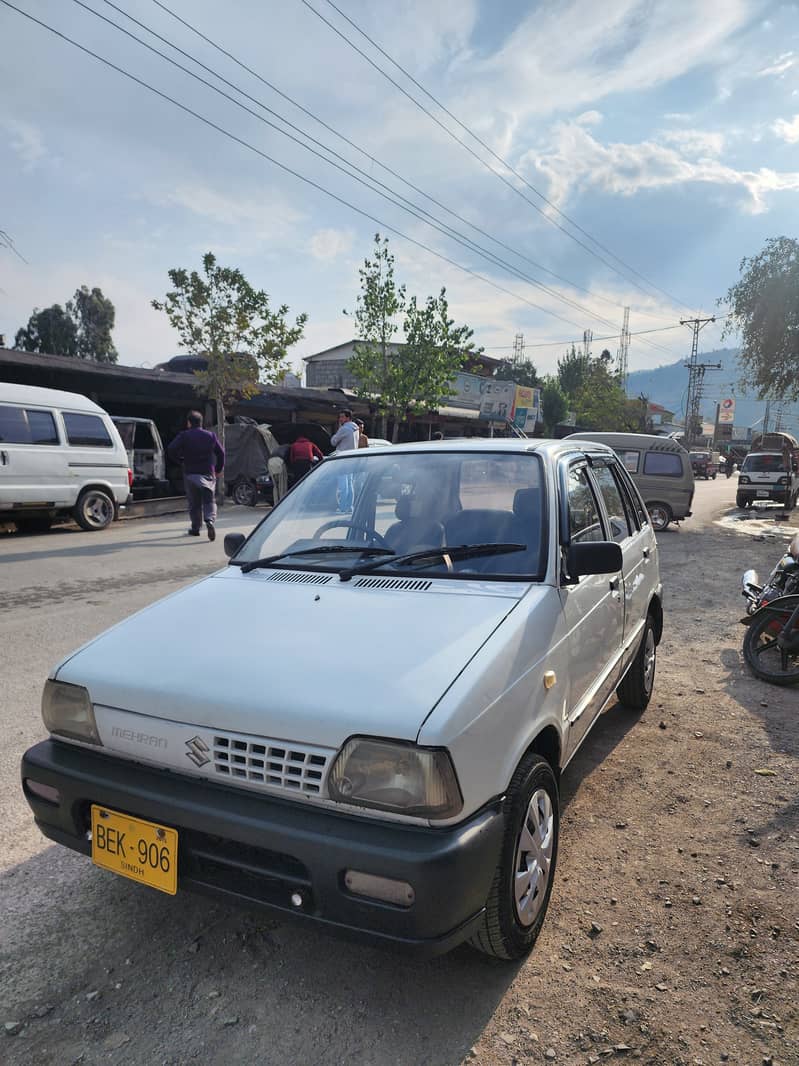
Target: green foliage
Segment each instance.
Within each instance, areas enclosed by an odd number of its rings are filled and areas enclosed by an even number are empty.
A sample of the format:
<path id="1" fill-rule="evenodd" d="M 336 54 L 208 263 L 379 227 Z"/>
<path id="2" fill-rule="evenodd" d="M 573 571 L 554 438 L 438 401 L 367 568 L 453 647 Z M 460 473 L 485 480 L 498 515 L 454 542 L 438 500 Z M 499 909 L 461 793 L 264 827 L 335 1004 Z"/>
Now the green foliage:
<path id="1" fill-rule="evenodd" d="M 610 371 L 608 362 L 600 355 L 597 359 L 588 359 L 583 379 L 573 398 L 573 402 L 577 423 L 581 428 L 597 431 L 616 431 L 627 428 L 628 399 L 615 374 Z"/>
<path id="2" fill-rule="evenodd" d="M 545 435 L 551 437 L 557 424 L 561 423 L 567 415 L 568 405 L 567 400 L 556 377 L 548 377 L 544 379 L 541 399 L 544 428 Z"/>
<path id="3" fill-rule="evenodd" d="M 542 384 L 535 367 L 530 361 L 524 361 L 514 365 L 513 360 L 501 359 L 491 375 L 501 381 L 510 380 L 521 386 L 533 388 L 539 388 Z"/>
<path id="4" fill-rule="evenodd" d="M 78 333 L 76 324 L 68 312 L 60 304 L 56 304 L 42 310 L 34 309 L 29 319 L 27 326 L 19 329 L 15 337 L 15 347 L 24 351 L 53 354 L 73 357 L 78 354 Z"/>
<path id="5" fill-rule="evenodd" d="M 77 326 L 77 354 L 82 358 L 104 363 L 117 363 L 118 354 L 111 338 L 111 334 L 115 320 L 115 309 L 111 300 L 105 297 L 99 287 L 94 287 L 91 291 L 84 285 L 77 289 L 72 300 L 67 303 L 67 309 Z"/>
<path id="6" fill-rule="evenodd" d="M 405 285 L 397 285 L 394 274 L 394 258 L 388 247 L 388 240 L 376 234 L 374 252 L 359 271 L 361 289 L 353 312 L 357 333 L 355 352 L 347 366 L 358 382 L 357 393 L 381 404 L 383 411 L 382 435 L 386 436 L 386 420 L 389 413 L 394 417 L 394 436 L 396 440 L 399 422 L 407 417 L 408 412 L 418 413 L 435 408 L 450 394 L 452 378 L 477 351 L 471 341 L 472 330 L 465 325 L 457 326 L 450 317 L 445 289 L 420 305 L 415 296 L 407 299 Z M 401 326 L 404 340 L 398 350 L 396 337 Z"/>
<path id="7" fill-rule="evenodd" d="M 584 354 L 577 352 L 573 344 L 570 350 L 562 359 L 558 360 L 557 369 L 558 382 L 563 393 L 570 402 L 574 402 L 587 377 L 590 366 L 590 358 Z"/>
<path id="8" fill-rule="evenodd" d="M 64 308 L 57 304 L 42 310 L 34 309 L 26 327 L 19 329 L 14 340 L 16 347 L 27 351 L 70 356 L 105 363 L 117 363 L 118 354 L 111 338 L 115 317 L 115 309 L 110 299 L 106 298 L 97 286 L 90 291 L 85 285 L 77 289 L 72 299 L 67 302 Z"/>
<path id="9" fill-rule="evenodd" d="M 173 288 L 162 301 L 152 300 L 152 307 L 164 311 L 179 337 L 181 346 L 191 353 L 202 355 L 207 361 L 207 370 L 195 372 L 197 391 L 211 396 L 216 402 L 220 435 L 224 444 L 225 405 L 233 398 L 254 395 L 259 379 L 272 383 L 285 373 L 287 350 L 301 339 L 307 315 L 298 315 L 293 326 L 288 323 L 289 308 L 285 304 L 272 311 L 267 292 L 254 289 L 238 269 L 218 266 L 214 255 L 209 252 L 202 257 L 202 273 L 176 268 L 167 271 Z"/>
<path id="10" fill-rule="evenodd" d="M 799 399 L 799 241 L 786 237 L 768 239 L 759 255 L 743 259 L 740 265 L 741 276 L 738 282 L 729 288 L 725 299 L 718 302 L 730 304 L 731 312 L 721 336 L 740 333 L 742 341 L 740 359 L 744 373 L 744 385 L 755 389 L 759 396 L 786 399 Z"/>

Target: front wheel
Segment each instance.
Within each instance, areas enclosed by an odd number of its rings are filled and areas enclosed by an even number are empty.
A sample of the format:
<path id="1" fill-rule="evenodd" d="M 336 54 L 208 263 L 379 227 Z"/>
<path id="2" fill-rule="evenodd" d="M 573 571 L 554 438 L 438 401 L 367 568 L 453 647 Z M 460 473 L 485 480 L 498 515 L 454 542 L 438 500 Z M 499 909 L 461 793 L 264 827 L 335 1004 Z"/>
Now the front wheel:
<path id="1" fill-rule="evenodd" d="M 252 482 L 245 479 L 237 481 L 233 489 L 233 498 L 235 503 L 239 505 L 246 506 L 255 507 L 258 499 L 258 493 L 256 485 Z"/>
<path id="2" fill-rule="evenodd" d="M 665 530 L 673 519 L 673 514 L 668 505 L 660 503 L 654 502 L 647 505 L 653 528 L 656 532 L 661 532 Z"/>
<path id="3" fill-rule="evenodd" d="M 75 520 L 81 528 L 87 531 L 99 531 L 108 527 L 115 518 L 115 504 L 112 498 L 105 492 L 99 489 L 88 489 L 82 493 L 77 502 L 74 512 Z"/>
<path id="4" fill-rule="evenodd" d="M 470 940 L 471 945 L 481 952 L 503 960 L 518 959 L 530 951 L 542 926 L 551 894 L 557 856 L 559 829 L 559 800 L 556 780 L 551 765 L 534 752 L 525 757 L 515 772 L 506 796 L 506 826 L 501 853 L 481 924 Z"/>
<path id="5" fill-rule="evenodd" d="M 743 652 L 745 660 L 753 674 L 759 679 L 776 685 L 785 686 L 799 684 L 799 651 L 790 653 L 780 648 L 777 639 L 797 601 L 780 609 L 762 608 L 748 628 L 743 643 Z M 799 629 L 795 628 L 792 634 L 793 639 L 799 638 Z"/>
<path id="6" fill-rule="evenodd" d="M 741 495 L 737 495 L 736 500 L 736 506 L 740 509 L 746 509 L 750 503 L 749 499 Z"/>
<path id="7" fill-rule="evenodd" d="M 648 615 L 641 642 L 636 656 L 616 690 L 616 695 L 623 706 L 635 711 L 643 711 L 649 703 L 653 689 L 656 667 L 656 641 L 652 619 Z"/>

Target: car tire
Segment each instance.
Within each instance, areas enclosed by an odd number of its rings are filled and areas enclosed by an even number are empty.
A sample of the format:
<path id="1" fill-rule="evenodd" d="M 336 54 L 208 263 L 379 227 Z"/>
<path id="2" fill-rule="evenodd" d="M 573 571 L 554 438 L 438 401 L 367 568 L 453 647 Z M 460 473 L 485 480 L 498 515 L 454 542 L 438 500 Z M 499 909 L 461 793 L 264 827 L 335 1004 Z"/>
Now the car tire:
<path id="1" fill-rule="evenodd" d="M 559 797 L 555 775 L 549 763 L 536 753 L 530 753 L 520 762 L 506 794 L 506 826 L 499 860 L 480 926 L 470 939 L 470 944 L 480 952 L 504 960 L 519 959 L 530 951 L 543 924 L 551 894 L 556 864 L 559 832 Z"/>
<path id="2" fill-rule="evenodd" d="M 673 519 L 673 513 L 667 504 L 657 502 L 653 502 L 646 505 L 652 522 L 652 526 L 655 532 L 661 532 L 665 530 Z"/>
<path id="3" fill-rule="evenodd" d="M 258 491 L 256 485 L 245 479 L 236 482 L 232 493 L 235 504 L 244 506 L 255 507 L 258 499 Z"/>
<path id="4" fill-rule="evenodd" d="M 711 477 L 712 480 L 716 480 L 717 474 L 714 473 Z"/>
<path id="5" fill-rule="evenodd" d="M 87 531 L 100 531 L 105 529 L 113 522 L 116 510 L 114 500 L 104 491 L 100 489 L 86 489 L 80 496 L 73 512 L 75 520 L 81 528 Z"/>
<path id="6" fill-rule="evenodd" d="M 23 533 L 44 533 L 50 530 L 52 523 L 52 518 L 46 514 L 42 516 L 37 516 L 21 517 L 14 520 L 18 532 Z"/>
<path id="7" fill-rule="evenodd" d="M 617 699 L 627 709 L 637 712 L 645 710 L 651 698 L 656 670 L 656 650 L 657 644 L 651 615 L 647 618 L 639 647 L 634 659 L 616 690 Z"/>
<path id="8" fill-rule="evenodd" d="M 748 499 L 740 495 L 736 495 L 736 506 L 740 509 L 745 509 L 748 507 L 749 503 Z"/>

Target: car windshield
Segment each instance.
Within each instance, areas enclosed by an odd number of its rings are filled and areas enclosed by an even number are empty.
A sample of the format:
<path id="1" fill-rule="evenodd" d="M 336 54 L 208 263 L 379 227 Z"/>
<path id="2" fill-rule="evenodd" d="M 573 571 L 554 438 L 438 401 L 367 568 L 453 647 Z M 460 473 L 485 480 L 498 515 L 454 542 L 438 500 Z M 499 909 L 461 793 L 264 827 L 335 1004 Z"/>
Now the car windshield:
<path id="1" fill-rule="evenodd" d="M 752 472 L 759 473 L 784 472 L 786 468 L 784 458 L 779 454 L 758 454 L 748 456 L 744 461 L 742 468 L 742 472 L 750 473 Z"/>
<path id="2" fill-rule="evenodd" d="M 347 572 L 381 559 L 376 575 L 395 573 L 459 577 L 484 577 L 541 580 L 546 566 L 546 540 L 542 467 L 539 457 L 533 454 L 443 450 L 439 449 L 381 452 L 364 450 L 320 463 L 253 532 L 234 560 L 238 565 L 262 561 L 265 566 Z M 430 549 L 475 547 L 473 552 L 450 557 L 426 554 Z"/>

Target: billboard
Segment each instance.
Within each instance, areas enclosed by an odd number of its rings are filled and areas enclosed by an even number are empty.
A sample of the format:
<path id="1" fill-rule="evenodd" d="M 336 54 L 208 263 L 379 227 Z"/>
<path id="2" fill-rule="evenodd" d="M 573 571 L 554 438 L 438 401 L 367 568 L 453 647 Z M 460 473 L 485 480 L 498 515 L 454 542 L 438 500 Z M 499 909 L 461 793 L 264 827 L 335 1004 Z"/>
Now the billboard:
<path id="1" fill-rule="evenodd" d="M 512 417 L 514 407 L 516 388 L 515 382 L 509 381 L 499 381 L 493 378 L 481 378 L 481 398 L 479 412 L 479 418 L 486 421 L 505 422 Z"/>
<path id="2" fill-rule="evenodd" d="M 734 422 L 735 408 L 735 399 L 731 396 L 720 401 L 719 406 L 718 423 L 723 424 L 727 423 L 731 424 Z"/>
<path id="3" fill-rule="evenodd" d="M 516 386 L 512 419 L 515 427 L 524 432 L 534 432 L 536 423 L 540 417 L 540 405 L 541 389 L 522 386 Z"/>

